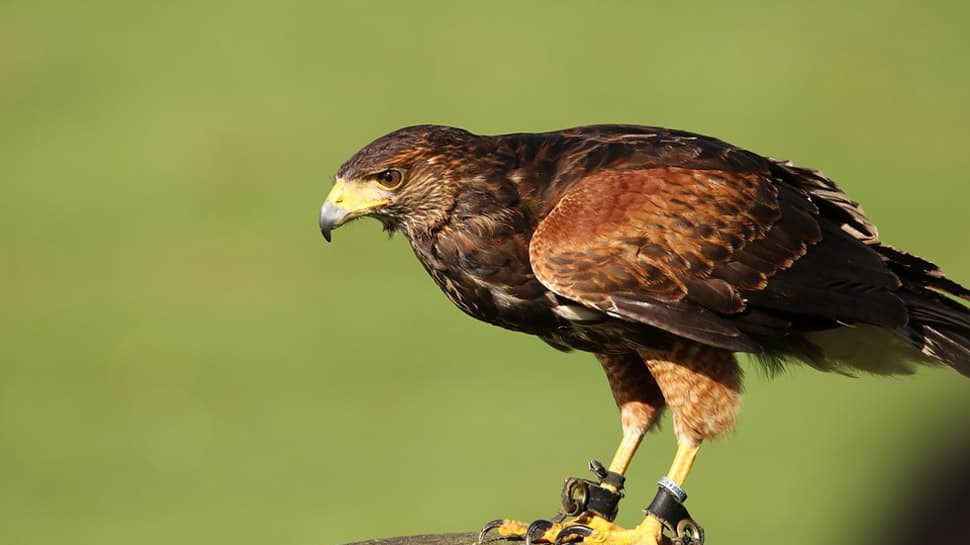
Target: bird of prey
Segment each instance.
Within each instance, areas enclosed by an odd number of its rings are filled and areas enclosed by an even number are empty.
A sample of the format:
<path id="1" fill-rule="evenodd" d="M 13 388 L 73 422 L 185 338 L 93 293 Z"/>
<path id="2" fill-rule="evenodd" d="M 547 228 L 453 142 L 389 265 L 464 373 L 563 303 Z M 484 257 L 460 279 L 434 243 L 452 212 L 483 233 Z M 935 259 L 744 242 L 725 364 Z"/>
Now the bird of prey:
<path id="1" fill-rule="evenodd" d="M 618 545 L 703 542 L 703 531 L 684 506 L 683 484 L 703 441 L 724 435 L 735 424 L 743 378 L 735 353 L 749 353 L 770 369 L 792 360 L 826 371 L 898 374 L 910 372 L 914 364 L 942 364 L 970 377 L 970 310 L 956 298 L 970 300 L 970 290 L 946 278 L 935 264 L 885 244 L 858 204 L 821 172 L 759 155 L 707 136 L 657 127 L 601 124 L 539 134 L 478 135 L 453 127 L 425 125 L 400 129 L 371 142 L 342 165 L 320 213 L 319 226 L 329 242 L 332 230 L 357 217 L 377 218 L 387 231 L 403 233 L 422 265 L 455 306 L 479 320 L 536 336 L 557 349 L 593 352 L 604 370 L 621 415 L 622 439 L 609 466 L 591 462 L 597 480 L 570 478 L 563 491 L 563 506 L 558 517 L 529 524 L 504 518 L 485 525 L 480 540 L 490 531 L 535 542 L 585 541 Z M 642 523 L 628 530 L 613 523 L 627 468 L 643 436 L 669 407 L 679 449 Z"/>

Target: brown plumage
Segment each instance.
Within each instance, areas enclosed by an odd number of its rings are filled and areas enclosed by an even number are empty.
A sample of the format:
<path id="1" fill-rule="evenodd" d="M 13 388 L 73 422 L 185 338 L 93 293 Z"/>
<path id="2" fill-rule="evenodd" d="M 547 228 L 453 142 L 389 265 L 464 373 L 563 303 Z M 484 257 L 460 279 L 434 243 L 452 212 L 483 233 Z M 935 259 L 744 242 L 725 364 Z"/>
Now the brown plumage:
<path id="1" fill-rule="evenodd" d="M 337 185 L 321 211 L 321 229 L 329 241 L 330 230 L 357 216 L 376 216 L 388 230 L 404 233 L 427 272 L 459 308 L 480 320 L 537 336 L 558 349 L 591 351 L 599 355 L 622 413 L 625 435 L 638 437 L 655 421 L 665 405 L 672 408 L 679 444 L 694 446 L 731 429 L 741 388 L 741 373 L 732 353 L 753 353 L 771 368 L 784 359 L 804 362 L 819 369 L 851 372 L 855 369 L 884 374 L 908 372 L 912 363 L 942 363 L 970 376 L 970 310 L 950 297 L 970 299 L 970 291 L 950 280 L 932 263 L 885 245 L 861 208 L 821 173 L 757 155 L 708 136 L 654 127 L 603 125 L 539 134 L 480 136 L 451 127 L 421 126 L 400 129 L 367 145 L 337 171 Z M 630 461 L 613 459 L 616 468 Z"/>

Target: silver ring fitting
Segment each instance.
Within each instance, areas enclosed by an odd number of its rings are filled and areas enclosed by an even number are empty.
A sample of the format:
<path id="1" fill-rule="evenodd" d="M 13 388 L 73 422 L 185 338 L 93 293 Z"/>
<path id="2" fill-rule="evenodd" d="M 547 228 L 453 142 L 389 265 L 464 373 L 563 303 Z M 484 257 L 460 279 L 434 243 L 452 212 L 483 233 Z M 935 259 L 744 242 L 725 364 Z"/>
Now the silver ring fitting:
<path id="1" fill-rule="evenodd" d="M 679 503 L 683 503 L 687 498 L 687 493 L 675 482 L 666 476 L 664 476 L 657 482 L 658 486 L 664 489 L 676 498 Z"/>

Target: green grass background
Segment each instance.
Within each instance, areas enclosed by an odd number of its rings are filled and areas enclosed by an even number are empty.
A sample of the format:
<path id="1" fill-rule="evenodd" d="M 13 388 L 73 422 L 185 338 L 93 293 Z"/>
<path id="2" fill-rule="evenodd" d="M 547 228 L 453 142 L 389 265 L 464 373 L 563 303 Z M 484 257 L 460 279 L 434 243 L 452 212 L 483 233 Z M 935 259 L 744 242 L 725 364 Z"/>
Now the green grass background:
<path id="1" fill-rule="evenodd" d="M 387 535 L 469 530 L 504 514 L 529 520 L 554 514 L 563 477 L 584 474 L 587 458 L 609 459 L 618 438 L 618 418 L 599 366 L 588 354 L 561 355 L 534 339 L 473 322 L 449 304 L 415 261 L 402 237 L 389 242 L 372 220 L 346 226 L 325 246 L 316 226 L 317 211 L 338 165 L 369 140 L 403 125 L 429 122 L 451 124 L 486 133 L 547 130 L 595 122 L 659 124 L 711 134 L 753 150 L 824 170 L 865 206 L 891 243 L 937 260 L 954 278 L 970 281 L 967 126 L 970 121 L 970 10 L 959 2 L 358 2 L 46 2 L 0 1 L 0 542 L 8 544 L 332 544 Z M 922 370 L 916 377 L 850 379 L 798 369 L 769 381 L 749 367 L 747 394 L 736 436 L 705 448 L 689 482 L 690 506 L 716 545 L 777 541 L 790 544 L 867 542 L 894 512 L 904 482 L 967 434 L 970 382 L 945 369 Z M 670 421 L 647 440 L 632 469 L 621 523 L 634 524 L 674 452 Z"/>

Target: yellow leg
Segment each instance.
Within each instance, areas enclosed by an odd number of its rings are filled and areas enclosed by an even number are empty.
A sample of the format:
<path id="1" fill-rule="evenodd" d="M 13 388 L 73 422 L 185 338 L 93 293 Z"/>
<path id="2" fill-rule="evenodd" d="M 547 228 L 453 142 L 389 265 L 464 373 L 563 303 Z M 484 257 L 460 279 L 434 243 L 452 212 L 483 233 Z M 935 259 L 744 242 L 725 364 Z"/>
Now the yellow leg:
<path id="1" fill-rule="evenodd" d="M 699 449 L 699 445 L 688 445 L 679 443 L 678 448 L 673 461 L 666 476 L 680 486 L 683 485 L 691 469 Z M 655 536 L 659 544 L 662 530 L 662 524 L 658 519 L 651 515 L 647 515 L 644 520 L 637 528 L 650 536 Z"/>
<path id="2" fill-rule="evenodd" d="M 634 353 L 623 355 L 596 355 L 605 371 L 621 414 L 622 438 L 608 467 L 608 471 L 622 475 L 626 473 L 646 431 L 657 421 L 664 406 L 664 397 L 640 356 Z M 541 521 L 544 532 L 533 541 L 538 542 L 553 542 L 562 530 L 571 525 L 581 525 L 594 529 L 595 533 L 590 539 L 591 544 L 597 539 L 609 538 L 620 532 L 626 532 L 631 537 L 630 531 L 621 529 L 605 518 L 589 513 L 584 513 L 572 519 L 555 522 Z M 483 529 L 480 540 L 491 530 L 496 530 L 501 537 L 525 537 L 530 524 L 513 520 L 503 519 L 490 522 Z M 617 491 L 615 486 L 602 482 L 603 487 Z M 540 533 L 536 525 L 536 534 Z"/>
<path id="3" fill-rule="evenodd" d="M 642 440 L 645 430 L 645 426 L 633 427 L 624 426 L 624 434 L 608 468 L 611 472 L 625 474 L 636 451 Z M 552 524 L 537 541 L 553 542 L 557 534 L 566 526 L 574 523 L 595 524 L 599 523 L 611 526 L 607 520 L 596 520 L 600 517 L 585 515 L 575 520 Z M 524 536 L 528 527 L 528 523 L 512 520 L 502 520 L 496 527 L 501 537 Z M 614 486 L 607 484 L 602 485 L 615 491 Z"/>
<path id="4" fill-rule="evenodd" d="M 682 486 L 688 475 L 691 469 L 699 449 L 699 445 L 689 445 L 679 444 L 674 460 L 668 472 L 667 477 L 676 483 Z"/>
<path id="5" fill-rule="evenodd" d="M 593 529 L 593 534 L 585 538 L 583 542 L 595 545 L 643 545 L 670 544 L 669 540 L 662 536 L 662 523 L 654 517 L 649 515 L 637 527 L 628 530 L 616 526 L 605 519 L 593 516 L 584 516 L 572 521 L 552 524 L 534 541 L 541 542 L 553 542 L 561 530 L 570 524 L 581 524 Z M 679 485 L 683 485 L 692 467 L 699 449 L 699 444 L 678 444 L 678 449 L 666 476 Z M 624 473 L 641 441 L 643 434 L 632 431 L 625 433 L 609 467 L 612 472 Z M 494 527 L 499 528 L 499 535 L 506 537 L 525 535 L 528 524 L 516 521 L 506 520 Z"/>
<path id="6" fill-rule="evenodd" d="M 641 442 L 644 433 L 644 429 L 633 429 L 625 431 L 621 441 L 608 468 L 610 471 L 621 474 L 625 474 L 636 451 Z"/>

